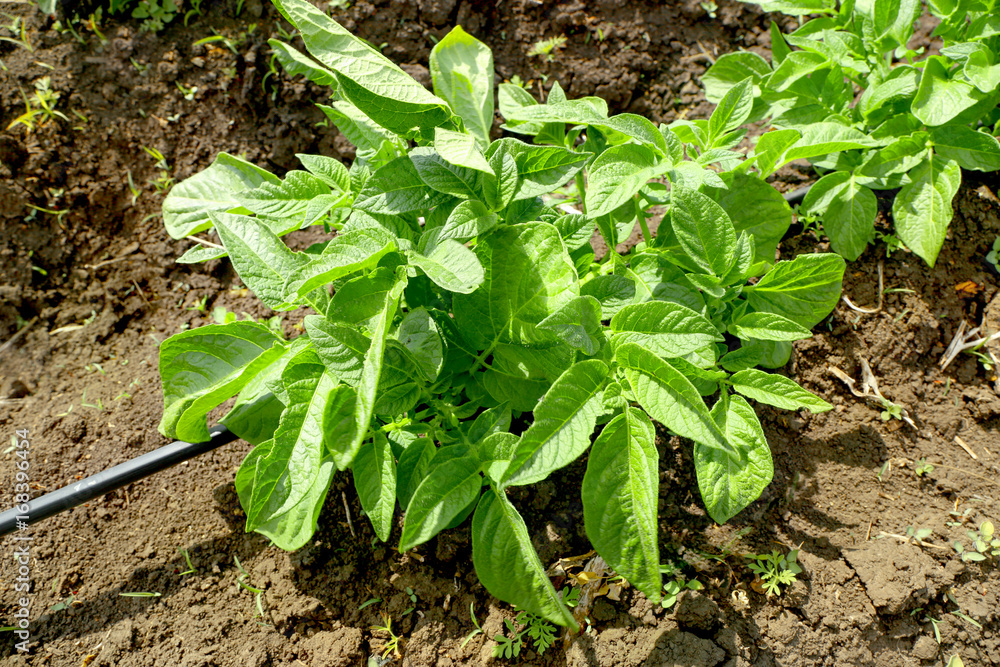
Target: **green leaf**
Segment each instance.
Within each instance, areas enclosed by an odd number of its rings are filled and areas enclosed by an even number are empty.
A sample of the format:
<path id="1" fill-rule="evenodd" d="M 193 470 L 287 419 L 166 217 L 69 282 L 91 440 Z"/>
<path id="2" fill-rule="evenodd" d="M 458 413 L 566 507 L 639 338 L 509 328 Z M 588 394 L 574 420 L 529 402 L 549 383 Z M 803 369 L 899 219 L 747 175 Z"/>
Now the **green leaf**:
<path id="1" fill-rule="evenodd" d="M 601 304 L 602 317 L 606 318 L 615 316 L 624 306 L 633 303 L 636 296 L 636 283 L 626 276 L 604 275 L 598 276 L 582 285 L 580 289 L 581 295 L 595 297 Z"/>
<path id="2" fill-rule="evenodd" d="M 720 401 L 712 409 L 712 416 L 734 449 L 728 452 L 695 444 L 694 461 L 698 479 L 699 489 L 709 515 L 718 523 L 724 523 L 737 514 L 758 498 L 773 478 L 773 462 L 763 429 L 752 407 L 742 397 L 734 396 Z"/>
<path id="3" fill-rule="evenodd" d="M 241 391 L 248 382 L 285 353 L 285 347 L 276 344 L 282 340 L 265 326 L 252 322 L 236 322 L 222 325 L 210 325 L 176 334 L 168 339 L 159 347 L 159 370 L 163 388 L 164 413 L 159 426 L 160 433 L 167 437 L 193 442 L 206 442 L 211 438 L 205 421 L 208 412 Z"/>
<path id="4" fill-rule="evenodd" d="M 341 192 L 350 192 L 350 177 L 348 169 L 337 159 L 321 155 L 295 154 L 305 168 L 328 186 Z"/>
<path id="5" fill-rule="evenodd" d="M 173 187 L 163 202 L 162 214 L 165 227 L 172 238 L 179 239 L 212 227 L 210 212 L 224 212 L 239 206 L 233 195 L 258 187 L 264 183 L 279 185 L 281 179 L 246 161 L 226 153 L 220 153 L 209 167 Z"/>
<path id="6" fill-rule="evenodd" d="M 276 39 L 269 39 L 268 42 L 282 67 L 290 77 L 302 75 L 321 86 L 328 87 L 336 87 L 337 81 L 334 73 L 296 49 Z"/>
<path id="7" fill-rule="evenodd" d="M 933 267 L 946 235 L 948 226 L 953 216 L 952 201 L 961 184 L 961 169 L 957 161 L 928 152 L 928 157 L 909 173 L 910 182 L 903 186 L 893 203 L 893 217 L 899 237 L 907 247 Z"/>
<path id="8" fill-rule="evenodd" d="M 433 247 L 427 255 L 414 251 L 407 251 L 407 257 L 410 264 L 422 270 L 435 284 L 448 291 L 463 294 L 469 294 L 477 290 L 484 281 L 484 269 L 475 253 L 454 239 L 445 239 Z"/>
<path id="9" fill-rule="evenodd" d="M 396 465 L 389 440 L 379 432 L 372 443 L 366 444 L 360 449 L 352 467 L 354 483 L 362 506 L 370 520 L 377 536 L 383 542 L 387 541 L 391 531 L 396 497 Z"/>
<path id="10" fill-rule="evenodd" d="M 569 180 L 583 167 L 592 154 L 585 152 L 579 152 L 556 146 L 535 146 L 510 138 L 503 138 L 492 143 L 487 152 L 487 158 L 491 159 L 501 149 L 514 158 L 520 182 L 514 200 L 530 199 L 537 196 L 549 194 Z"/>
<path id="11" fill-rule="evenodd" d="M 561 626 L 577 630 L 577 624 L 553 587 L 533 546 L 523 519 L 504 494 L 488 490 L 483 494 L 475 513 L 472 526 L 473 563 L 480 582 L 493 596 Z"/>
<path id="12" fill-rule="evenodd" d="M 792 341 L 804 339 L 811 337 L 811 332 L 793 321 L 779 315 L 772 313 L 750 312 L 741 316 L 729 326 L 730 333 L 742 339 L 753 339 L 775 341 Z"/>
<path id="13" fill-rule="evenodd" d="M 456 114 L 461 117 L 465 126 L 485 147 L 489 142 L 489 133 L 492 128 L 494 113 L 493 91 L 494 75 L 493 55 L 489 47 L 464 31 L 461 26 L 456 26 L 433 47 L 430 57 L 430 70 L 435 92 L 447 101 Z"/>
<path id="14" fill-rule="evenodd" d="M 949 59 L 939 56 L 931 56 L 926 59 L 919 86 L 910 108 L 911 112 L 924 124 L 930 126 L 942 125 L 955 118 L 962 112 L 984 99 L 985 95 L 966 82 L 958 79 L 950 79 L 948 71 Z"/>
<path id="15" fill-rule="evenodd" d="M 802 388 L 792 380 L 783 376 L 754 369 L 747 369 L 730 376 L 729 381 L 737 392 L 760 402 L 780 408 L 791 410 L 806 408 L 815 413 L 831 410 L 833 406 Z"/>
<path id="16" fill-rule="evenodd" d="M 615 572 L 623 576 L 655 604 L 660 601 L 661 579 L 659 564 L 657 509 L 659 471 L 654 426 L 643 411 L 628 406 L 624 412 L 607 424 L 592 446 L 581 491 L 587 536 L 599 554 Z"/>
<path id="17" fill-rule="evenodd" d="M 434 142 L 434 148 L 446 161 L 455 166 L 475 170 L 495 177 L 494 171 L 485 157 L 481 146 L 472 135 L 448 130 L 439 127 L 435 129 Z"/>
<path id="18" fill-rule="evenodd" d="M 266 305 L 275 310 L 291 310 L 295 308 L 296 296 L 305 296 L 309 291 L 296 295 L 285 291 L 285 277 L 304 267 L 307 261 L 304 255 L 293 253 L 280 238 L 259 219 L 241 215 L 212 212 L 210 216 L 240 278 L 258 297 Z"/>
<path id="19" fill-rule="evenodd" d="M 965 126 L 951 126 L 931 128 L 930 139 L 934 146 L 935 153 L 946 159 L 955 161 L 964 169 L 989 172 L 1000 171 L 1000 144 L 997 139 L 989 134 L 973 130 Z"/>
<path id="20" fill-rule="evenodd" d="M 228 256 L 225 250 L 212 247 L 207 247 L 197 244 L 184 253 L 182 256 L 174 261 L 179 264 L 192 264 L 206 262 L 211 260 L 218 259 Z"/>
<path id="21" fill-rule="evenodd" d="M 304 217 L 313 200 L 323 197 L 330 198 L 330 206 L 344 199 L 342 192 L 331 198 L 331 188 L 319 178 L 307 172 L 299 171 L 289 171 L 279 186 L 266 182 L 256 188 L 235 194 L 234 198 L 240 205 L 258 216 L 281 220 L 291 219 L 294 224 L 285 224 L 286 228 L 294 230 L 314 222 L 324 211 L 318 215 L 314 213 L 308 218 Z"/>
<path id="22" fill-rule="evenodd" d="M 401 69 L 364 41 L 354 36 L 306 0 L 277 0 L 275 4 L 284 17 L 298 29 L 309 53 L 327 67 L 336 72 L 342 93 L 356 106 L 380 125 L 392 131 L 403 133 L 415 127 L 429 128 L 444 123 L 450 114 L 447 103 L 432 94 Z"/>
<path id="23" fill-rule="evenodd" d="M 399 325 L 395 335 L 397 339 L 406 349 L 427 381 L 434 382 L 440 373 L 444 363 L 445 350 L 443 337 L 435 321 L 423 306 L 412 310 L 405 315 Z"/>
<path id="24" fill-rule="evenodd" d="M 380 267 L 367 274 L 355 278 L 340 286 L 331 299 L 331 304 L 327 312 L 327 317 L 331 322 L 336 321 L 359 326 L 370 332 L 373 328 L 373 321 L 380 316 L 384 305 L 385 295 L 393 288 L 396 279 L 393 270 L 387 267 Z"/>
<path id="25" fill-rule="evenodd" d="M 292 355 L 291 344 L 285 347 L 281 354 L 259 372 L 241 389 L 233 406 L 219 421 L 240 438 L 256 446 L 267 440 L 272 439 L 285 406 L 268 387 L 268 382 L 280 382 L 281 373 Z"/>
<path id="26" fill-rule="evenodd" d="M 610 213 L 630 200 L 649 180 L 665 173 L 673 166 L 669 159 L 662 158 L 652 149 L 644 145 L 626 144 L 608 149 L 595 159 L 589 170 L 588 190 L 586 196 L 587 215 L 592 219 Z"/>
<path id="27" fill-rule="evenodd" d="M 778 162 L 777 168 L 798 159 L 807 159 L 848 150 L 867 148 L 876 146 L 877 142 L 858 130 L 853 128 L 830 122 L 820 122 L 797 128 L 802 133 L 802 137 L 790 148 Z"/>
<path id="28" fill-rule="evenodd" d="M 803 208 L 812 214 L 821 216 L 824 231 L 830 237 L 832 249 L 850 261 L 854 261 L 863 253 L 874 234 L 874 224 L 878 209 L 876 197 L 870 189 L 860 184 L 853 173 L 841 171 L 827 174 L 811 187 L 803 202 Z"/>
<path id="29" fill-rule="evenodd" d="M 290 508 L 286 512 L 268 517 L 256 526 L 255 531 L 266 536 L 279 548 L 290 551 L 297 550 L 306 544 L 316 531 L 318 517 L 328 491 L 335 469 L 331 461 L 324 459 L 310 486 L 298 504 Z M 250 498 L 258 472 L 257 464 L 266 464 L 267 457 L 274 445 L 273 440 L 268 440 L 255 447 L 244 461 L 236 475 L 235 484 L 241 505 L 247 509 L 250 504 Z"/>
<path id="30" fill-rule="evenodd" d="M 431 462 L 438 450 L 429 438 L 418 438 L 403 450 L 399 458 L 397 466 L 397 497 L 401 507 L 408 506 L 413 494 L 425 476 Z"/>
<path id="31" fill-rule="evenodd" d="M 748 77 L 727 91 L 710 117 L 708 126 L 709 132 L 709 145 L 715 145 L 716 140 L 744 123 L 750 115 L 752 110 L 754 101 L 753 88 L 753 77 Z"/>
<path id="32" fill-rule="evenodd" d="M 347 438 L 345 442 L 340 443 L 342 453 L 337 458 L 338 467 L 343 469 L 353 460 L 367 435 L 377 395 L 377 391 L 382 370 L 387 334 L 395 316 L 399 299 L 406 284 L 405 273 L 403 277 L 397 276 L 397 281 L 391 290 L 385 294 L 381 313 L 374 324 L 371 343 L 364 360 L 364 364 L 358 385 L 353 414 L 355 428 L 351 438 Z"/>
<path id="33" fill-rule="evenodd" d="M 510 428 L 512 416 L 509 404 L 504 403 L 492 408 L 488 409 L 479 414 L 468 428 L 467 439 L 469 443 L 474 444 L 488 436 L 497 433 L 506 433 Z"/>
<path id="34" fill-rule="evenodd" d="M 491 170 L 496 176 L 485 175 L 482 183 L 484 196 L 484 200 L 492 210 L 497 211 L 506 208 L 513 199 L 520 185 L 516 159 L 507 148 L 507 144 L 498 143 L 498 147 L 491 155 L 488 160 Z"/>
<path id="35" fill-rule="evenodd" d="M 702 83 L 705 89 L 706 100 L 717 105 L 729 90 L 749 77 L 754 85 L 759 85 L 762 79 L 772 73 L 770 65 L 758 54 L 747 51 L 723 54 L 716 61 L 702 77 Z"/>
<path id="36" fill-rule="evenodd" d="M 556 337 L 551 332 L 539 329 L 537 325 L 578 295 L 576 272 L 557 230 L 547 223 L 528 223 L 500 227 L 476 244 L 475 253 L 483 267 L 485 276 L 482 285 L 470 294 L 459 294 L 454 297 L 453 307 L 456 324 L 482 350 L 492 342 L 501 339 L 511 342 L 528 344 L 550 342 Z"/>
<path id="37" fill-rule="evenodd" d="M 737 242 L 736 231 L 729 217 L 721 206 L 702 193 L 675 185 L 671 191 L 670 221 L 672 230 L 683 250 L 703 271 L 719 277 L 726 273 L 734 261 L 733 249 Z"/>
<path id="38" fill-rule="evenodd" d="M 625 306 L 611 319 L 610 328 L 614 334 L 612 338 L 616 346 L 628 343 L 634 343 L 664 358 L 681 357 L 715 342 L 724 340 L 710 320 L 683 305 L 664 301 L 651 301 L 644 303 Z"/>
<path id="39" fill-rule="evenodd" d="M 483 174 L 477 170 L 458 166 L 448 161 L 434 149 L 427 147 L 422 147 L 411 150 L 409 157 L 421 180 L 428 186 L 438 193 L 431 205 L 436 205 L 442 201 L 441 197 L 442 193 L 463 198 L 478 198 Z M 423 205 L 419 208 L 431 208 L 429 205 Z"/>
<path id="40" fill-rule="evenodd" d="M 470 171 L 452 166 L 431 149 L 421 148 L 412 150 L 410 155 L 396 158 L 375 170 L 355 200 L 355 208 L 374 214 L 394 215 L 432 208 L 448 200 L 448 194 L 434 189 L 433 184 L 425 182 L 424 176 L 430 179 L 435 176 L 445 180 L 433 182 L 442 187 L 451 186 L 457 190 L 465 187 L 454 174 Z"/>
<path id="41" fill-rule="evenodd" d="M 846 265 L 843 258 L 832 254 L 803 254 L 790 261 L 777 263 L 756 285 L 745 288 L 750 305 L 758 311 L 775 313 L 791 320 L 808 329 L 816 325 L 831 312 L 840 299 L 841 285 Z"/>
<path id="42" fill-rule="evenodd" d="M 994 62 L 996 57 L 985 45 L 979 44 L 979 49 L 969 55 L 968 59 L 965 63 L 963 70 L 966 77 L 980 92 L 988 94 L 994 93 L 1000 84 L 1000 64 Z"/>
<path id="43" fill-rule="evenodd" d="M 337 381 L 319 364 L 298 364 L 287 368 L 280 378 L 291 400 L 282 413 L 270 450 L 258 460 L 249 503 L 246 508 L 247 530 L 252 530 L 275 516 L 285 514 L 306 498 L 322 468 L 325 438 L 323 416 Z"/>
<path id="44" fill-rule="evenodd" d="M 804 78 L 809 77 L 817 72 L 831 67 L 831 61 L 823 55 L 809 51 L 796 51 L 789 54 L 774 71 L 767 81 L 767 90 L 779 93 L 787 91 Z"/>
<path id="45" fill-rule="evenodd" d="M 295 270 L 288 273 L 284 289 L 286 294 L 303 296 L 335 280 L 359 271 L 373 268 L 384 255 L 396 249 L 396 244 L 389 234 L 381 230 L 367 229 L 360 229 L 337 236 L 328 244 L 319 257 Z"/>
<path id="46" fill-rule="evenodd" d="M 707 446 L 728 450 L 724 436 L 712 419 L 702 397 L 689 380 L 672 366 L 649 351 L 633 344 L 626 344 L 616 348 L 615 359 L 625 370 L 625 376 L 631 386 L 637 401 L 651 417 L 679 435 Z"/>
<path id="47" fill-rule="evenodd" d="M 364 357 L 371 344 L 369 338 L 352 326 L 342 323 L 332 322 L 321 316 L 312 315 L 305 318 L 304 324 L 313 348 L 328 370 L 341 381 L 352 386 L 357 386 L 360 380 L 364 362 Z"/>
<path id="48" fill-rule="evenodd" d="M 590 437 L 593 432 L 597 418 L 603 410 L 601 392 L 609 373 L 608 366 L 598 360 L 585 360 L 574 365 L 559 377 L 535 408 L 532 424 L 522 436 L 516 452 L 505 476 L 504 485 L 525 485 L 541 481 L 554 471 L 570 463 L 580 456 L 590 444 Z"/>
<path id="49" fill-rule="evenodd" d="M 802 135 L 798 130 L 792 129 L 772 130 L 761 135 L 754 149 L 754 155 L 756 159 L 756 166 L 762 179 L 768 178 L 778 167 L 778 163 L 784 153 L 800 139 Z"/>
<path id="50" fill-rule="evenodd" d="M 539 328 L 552 331 L 558 338 L 589 356 L 596 354 L 601 346 L 603 339 L 601 304 L 597 299 L 591 296 L 581 296 L 573 299 L 557 311 L 538 324 Z"/>
<path id="51" fill-rule="evenodd" d="M 519 437 L 507 432 L 493 432 L 479 441 L 477 449 L 479 453 L 479 457 L 482 462 L 482 470 L 495 487 L 499 485 L 507 470 L 520 441 Z"/>
<path id="52" fill-rule="evenodd" d="M 483 484 L 478 455 L 459 444 L 466 454 L 448 459 L 439 465 L 436 460 L 432 460 L 428 471 L 413 494 L 407 506 L 399 550 L 405 552 L 431 539 L 446 527 L 478 498 Z"/>
<path id="53" fill-rule="evenodd" d="M 497 215 L 491 211 L 482 203 L 478 201 L 462 201 L 452 210 L 443 226 L 431 229 L 421 237 L 420 250 L 429 245 L 439 242 L 445 239 L 454 239 L 463 242 L 486 233 L 497 225 L 498 219 Z"/>
<path id="54" fill-rule="evenodd" d="M 345 100 L 334 100 L 329 106 L 321 104 L 316 105 L 347 139 L 357 148 L 355 164 L 377 168 L 397 157 L 405 150 L 406 144 L 402 138 L 378 125 L 351 103 Z"/>

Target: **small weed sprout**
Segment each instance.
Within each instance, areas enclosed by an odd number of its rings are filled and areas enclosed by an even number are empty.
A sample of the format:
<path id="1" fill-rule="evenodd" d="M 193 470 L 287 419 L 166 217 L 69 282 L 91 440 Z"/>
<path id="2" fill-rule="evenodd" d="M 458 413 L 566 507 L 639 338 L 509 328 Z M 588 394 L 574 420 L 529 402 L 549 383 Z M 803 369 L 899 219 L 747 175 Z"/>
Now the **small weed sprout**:
<path id="1" fill-rule="evenodd" d="M 556 629 L 553 624 L 538 616 L 523 610 L 518 612 L 514 619 L 505 619 L 504 623 L 506 627 L 505 633 L 495 635 L 494 639 L 497 643 L 492 652 L 493 657 L 510 659 L 518 656 L 525 643 L 524 636 L 527 635 L 532 641 L 536 652 L 541 655 L 555 642 L 556 634 Z"/>
<path id="2" fill-rule="evenodd" d="M 699 5 L 711 19 L 717 19 L 717 13 L 716 13 L 719 8 L 715 2 L 711 0 L 706 0 L 708 1 L 699 2 Z"/>
<path id="3" fill-rule="evenodd" d="M 934 470 L 934 466 L 926 461 L 926 458 L 920 458 L 916 463 L 914 470 L 917 477 L 925 477 Z"/>
<path id="4" fill-rule="evenodd" d="M 776 549 L 770 554 L 757 555 L 753 554 L 747 555 L 749 569 L 756 574 L 768 596 L 780 596 L 782 592 L 780 585 L 790 586 L 795 580 L 797 575 L 803 571 L 797 562 L 798 549 L 791 549 L 787 555 L 781 555 Z"/>
<path id="5" fill-rule="evenodd" d="M 994 524 L 988 520 L 981 523 L 977 531 L 967 531 L 967 535 L 972 543 L 970 547 L 966 547 L 963 543 L 957 541 L 952 544 L 964 562 L 978 562 L 1000 558 L 1000 538 L 996 535 Z"/>
<path id="6" fill-rule="evenodd" d="M 986 256 L 986 261 L 993 265 L 994 269 L 998 269 L 998 252 L 1000 252 L 1000 235 L 994 241 L 991 249 Z"/>
<path id="7" fill-rule="evenodd" d="M 554 51 L 564 48 L 567 42 L 567 38 L 563 35 L 559 35 L 546 40 L 542 40 L 534 44 L 527 54 L 528 57 L 538 56 L 543 58 L 548 62 L 552 62 L 555 60 Z"/>
<path id="8" fill-rule="evenodd" d="M 681 569 L 672 564 L 661 564 L 660 568 L 661 574 L 665 575 L 668 579 L 664 586 L 664 593 L 661 599 L 661 606 L 665 609 L 671 609 L 677 602 L 680 594 L 686 590 L 701 590 L 705 587 L 698 580 L 694 579 L 688 580 L 683 573 Z"/>
<path id="9" fill-rule="evenodd" d="M 178 8 L 174 0 L 140 0 L 138 7 L 132 13 L 133 18 L 143 19 L 141 30 L 145 32 L 158 32 L 164 28 L 166 24 L 171 22 L 178 12 Z"/>
<path id="10" fill-rule="evenodd" d="M 249 584 L 246 580 L 250 575 L 243 567 L 238 558 L 234 554 L 234 559 L 237 566 L 241 573 L 237 578 L 237 585 L 242 588 L 255 594 L 256 612 L 255 616 L 259 616 L 263 618 L 265 614 L 263 607 L 263 595 L 264 591 Z"/>
<path id="11" fill-rule="evenodd" d="M 50 77 L 46 76 L 39 79 L 34 83 L 35 91 L 30 98 L 21 91 L 25 107 L 25 112 L 13 120 L 8 126 L 8 130 L 23 124 L 29 133 L 38 127 L 42 127 L 58 118 L 64 120 L 68 120 L 67 116 L 55 108 L 60 95 L 57 91 L 51 89 Z"/>
<path id="12" fill-rule="evenodd" d="M 178 549 L 183 556 L 185 560 L 187 566 L 187 570 L 179 573 L 180 576 L 184 576 L 190 574 L 196 573 L 197 569 L 193 566 L 188 550 L 184 549 Z"/>
<path id="13" fill-rule="evenodd" d="M 885 399 L 883 399 L 882 405 L 883 409 L 880 415 L 882 420 L 886 422 L 890 421 L 892 419 L 896 419 L 902 421 L 902 407 L 899 405 Z"/>
<path id="14" fill-rule="evenodd" d="M 382 647 L 382 658 L 386 658 L 391 653 L 398 659 L 402 657 L 401 651 L 404 640 L 393 632 L 391 616 L 385 613 L 381 613 L 384 625 L 382 626 L 373 626 L 372 630 L 385 632 L 389 634 L 390 638 L 386 644 Z"/>
<path id="15" fill-rule="evenodd" d="M 483 633 L 482 628 L 477 619 L 474 612 L 474 603 L 470 603 L 470 615 L 474 628 L 470 633 L 463 641 L 459 648 L 463 648 L 476 636 Z"/>

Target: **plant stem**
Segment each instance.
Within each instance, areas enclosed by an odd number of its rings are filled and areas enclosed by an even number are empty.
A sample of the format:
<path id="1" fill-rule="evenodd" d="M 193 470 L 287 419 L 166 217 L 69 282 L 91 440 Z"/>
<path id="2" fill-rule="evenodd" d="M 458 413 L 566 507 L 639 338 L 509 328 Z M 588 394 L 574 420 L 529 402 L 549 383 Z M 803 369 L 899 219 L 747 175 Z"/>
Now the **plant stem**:
<path id="1" fill-rule="evenodd" d="M 639 195 L 637 193 L 635 196 L 636 213 L 644 240 L 647 246 L 651 245 L 651 233 L 648 226 L 645 214 L 641 207 Z"/>
<path id="2" fill-rule="evenodd" d="M 585 193 L 586 189 L 584 180 L 583 171 L 578 171 L 575 176 L 575 180 L 577 192 L 579 199 L 580 210 L 586 214 Z"/>

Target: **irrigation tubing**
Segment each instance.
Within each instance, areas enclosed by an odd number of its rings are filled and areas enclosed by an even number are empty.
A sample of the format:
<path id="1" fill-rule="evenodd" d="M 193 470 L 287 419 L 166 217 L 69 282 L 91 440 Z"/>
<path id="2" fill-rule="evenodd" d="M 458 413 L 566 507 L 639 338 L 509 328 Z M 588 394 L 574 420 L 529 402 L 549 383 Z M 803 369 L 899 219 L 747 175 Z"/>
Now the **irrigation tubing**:
<path id="1" fill-rule="evenodd" d="M 91 476 L 80 481 L 34 499 L 0 514 L 0 537 L 8 535 L 18 530 L 154 474 L 236 440 L 237 436 L 220 424 L 210 429 L 210 440 L 202 443 L 192 443 L 177 441 Z M 809 190 L 807 186 L 783 194 L 790 206 L 800 204 Z"/>
<path id="2" fill-rule="evenodd" d="M 25 503 L 0 514 L 0 536 L 4 536 L 115 490 L 236 440 L 236 435 L 220 424 L 210 429 L 210 440 L 202 443 L 174 442 Z"/>

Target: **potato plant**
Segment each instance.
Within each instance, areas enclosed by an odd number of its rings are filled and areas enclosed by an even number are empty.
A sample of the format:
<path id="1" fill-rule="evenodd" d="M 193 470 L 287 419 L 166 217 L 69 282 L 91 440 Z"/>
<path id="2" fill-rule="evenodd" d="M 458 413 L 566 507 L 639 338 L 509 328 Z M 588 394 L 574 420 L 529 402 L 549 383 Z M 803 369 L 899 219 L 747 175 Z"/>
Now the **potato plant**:
<path id="1" fill-rule="evenodd" d="M 907 47 L 922 9 L 920 0 L 847 0 L 839 3 L 835 0 L 749 0 L 769 10 L 797 15 L 821 14 L 785 36 L 771 23 L 772 58 L 770 63 L 756 53 L 742 52 L 722 55 L 703 77 L 707 99 L 718 102 L 731 88 L 749 79 L 755 88 L 754 109 L 748 120 L 767 119 L 776 129 L 763 135 L 757 143 L 755 168 L 762 179 L 793 157 L 810 159 L 820 176 L 802 204 L 809 213 L 819 217 L 835 251 L 852 261 L 860 256 L 874 236 L 877 201 L 873 190 L 898 190 L 891 210 L 898 239 L 933 267 L 953 215 L 951 202 L 961 184 L 961 170 L 1000 171 L 1000 145 L 995 137 L 1000 119 L 1000 13 L 994 0 L 932 0 L 927 7 L 941 22 L 935 32 L 945 43 L 939 55 L 926 56 Z M 801 149 L 803 142 L 829 141 L 827 154 Z M 749 160 L 740 167 L 750 170 Z"/>
<path id="2" fill-rule="evenodd" d="M 280 0 L 276 5 L 301 34 L 309 56 L 275 40 L 271 43 L 286 70 L 331 87 L 333 101 L 321 108 L 358 150 L 350 169 L 328 156 L 300 155 L 303 168 L 278 177 L 236 157 L 222 153 L 210 167 L 177 185 L 163 204 L 165 227 L 175 239 L 214 229 L 224 249 L 198 245 L 179 261 L 194 262 L 227 255 L 241 278 L 265 305 L 279 312 L 308 307 L 302 336 L 287 341 L 263 324 L 241 321 L 184 331 L 164 342 L 159 356 L 165 404 L 161 433 L 192 441 L 207 439 L 206 414 L 225 400 L 238 396 L 222 423 L 254 445 L 236 475 L 236 488 L 251 529 L 285 549 L 298 549 L 312 537 L 334 473 L 348 470 L 378 538 L 390 538 L 397 503 L 405 510 L 398 548 L 408 551 L 472 517 L 473 562 L 480 579 L 492 595 L 560 625 L 577 625 L 548 578 L 507 489 L 537 483 L 590 451 L 581 491 L 587 535 L 607 563 L 655 602 L 661 595 L 657 516 L 659 468 L 654 421 L 692 442 L 700 492 L 710 517 L 724 523 L 757 498 L 772 478 L 772 458 L 750 399 L 788 409 L 827 410 L 829 405 L 788 378 L 756 369 L 785 363 L 793 340 L 802 339 L 838 302 L 845 262 L 837 255 L 805 255 L 774 265 L 774 247 L 792 218 L 782 197 L 758 179 L 706 167 L 741 164 L 732 147 L 754 102 L 749 83 L 727 95 L 706 125 L 712 149 L 689 147 L 670 129 L 629 114 L 609 116 L 606 103 L 596 98 L 568 101 L 557 86 L 543 105 L 504 85 L 499 102 L 511 128 L 537 141 L 490 137 L 495 112 L 492 53 L 459 27 L 435 45 L 430 62 L 434 92 L 428 91 L 375 50 L 304 0 Z M 290 250 L 281 237 L 314 224 L 337 233 L 300 253 Z M 639 224 L 646 238 L 623 256 L 614 247 Z M 655 205 L 668 210 L 654 239 L 646 219 Z M 598 261 L 590 241 L 597 230 L 611 249 Z M 566 184 L 579 189 L 581 212 L 567 205 Z"/>

